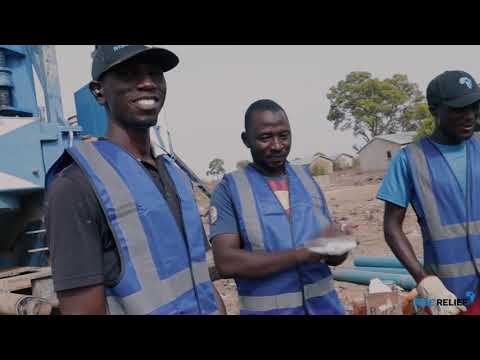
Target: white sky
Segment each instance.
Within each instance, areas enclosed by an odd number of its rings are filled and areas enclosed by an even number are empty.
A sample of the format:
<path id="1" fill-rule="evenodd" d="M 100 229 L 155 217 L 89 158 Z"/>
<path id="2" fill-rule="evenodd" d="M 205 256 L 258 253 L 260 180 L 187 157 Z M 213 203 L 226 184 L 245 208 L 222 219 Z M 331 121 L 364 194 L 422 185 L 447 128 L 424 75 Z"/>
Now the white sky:
<path id="1" fill-rule="evenodd" d="M 293 144 L 290 158 L 310 156 L 317 152 L 332 154 L 342 152 L 353 153 L 352 146 L 361 139 L 356 140 L 348 133 L 333 130 L 332 124 L 326 120 L 330 102 L 325 98 L 329 88 L 345 78 L 350 71 L 370 71 L 374 77 L 384 78 L 402 72 L 419 85 L 423 92 L 431 79 L 445 70 L 465 70 L 476 78 L 479 73 L 480 46 L 431 46 L 427 45 L 401 46 L 320 45 L 312 46 L 204 46 L 167 46 L 180 57 L 181 64 L 166 75 L 168 86 L 166 106 L 160 118 L 166 120 L 172 134 L 176 151 L 201 177 L 205 177 L 209 162 L 215 157 L 224 158 L 227 172 L 233 170 L 237 161 L 251 158 L 240 139 L 245 111 L 253 101 L 263 98 L 271 98 L 284 107 L 289 117 L 293 132 Z M 91 56 L 92 45 L 56 45 L 65 116 L 75 113 L 73 93 L 90 81 Z"/>

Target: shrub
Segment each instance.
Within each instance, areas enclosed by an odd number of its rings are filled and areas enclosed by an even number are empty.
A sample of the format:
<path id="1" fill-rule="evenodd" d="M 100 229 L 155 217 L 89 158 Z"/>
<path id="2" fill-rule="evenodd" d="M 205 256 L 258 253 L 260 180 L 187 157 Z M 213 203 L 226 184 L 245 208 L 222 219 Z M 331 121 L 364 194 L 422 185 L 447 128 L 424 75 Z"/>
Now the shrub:
<path id="1" fill-rule="evenodd" d="M 326 174 L 326 170 L 320 165 L 319 164 L 315 164 L 311 166 L 311 171 L 312 175 L 316 177 L 317 176 L 321 176 Z"/>

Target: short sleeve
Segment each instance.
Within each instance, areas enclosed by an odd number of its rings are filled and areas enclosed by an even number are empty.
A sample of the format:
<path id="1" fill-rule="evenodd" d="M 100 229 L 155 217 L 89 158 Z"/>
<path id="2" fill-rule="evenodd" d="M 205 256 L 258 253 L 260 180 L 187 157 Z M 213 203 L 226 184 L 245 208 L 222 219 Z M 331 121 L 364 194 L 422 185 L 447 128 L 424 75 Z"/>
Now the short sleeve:
<path id="1" fill-rule="evenodd" d="M 407 208 L 411 199 L 413 191 L 413 182 L 411 177 L 411 173 L 406 152 L 406 150 L 402 148 L 392 160 L 390 165 L 385 175 L 382 183 L 377 195 L 377 199 L 392 203 L 403 208 Z"/>
<path id="2" fill-rule="evenodd" d="M 212 239 L 216 236 L 223 234 L 238 234 L 240 233 L 235 209 L 233 203 L 227 181 L 225 177 L 216 188 L 212 196 L 211 203 L 209 221 L 210 219 L 210 239 Z"/>
<path id="3" fill-rule="evenodd" d="M 97 210 L 95 206 L 96 200 L 92 191 L 87 191 L 85 186 L 79 185 L 78 181 L 64 176 L 61 172 L 49 187 L 47 194 L 46 225 L 47 232 L 46 237 L 50 249 L 52 270 L 55 291 L 61 291 L 90 286 L 104 284 L 103 249 L 103 245 Z"/>

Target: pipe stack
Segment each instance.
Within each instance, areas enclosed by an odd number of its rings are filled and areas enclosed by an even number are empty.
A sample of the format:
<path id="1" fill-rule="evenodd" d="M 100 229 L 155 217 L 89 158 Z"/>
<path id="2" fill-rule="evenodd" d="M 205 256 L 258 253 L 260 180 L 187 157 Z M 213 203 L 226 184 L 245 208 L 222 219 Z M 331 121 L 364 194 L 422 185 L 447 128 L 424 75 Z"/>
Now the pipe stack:
<path id="1" fill-rule="evenodd" d="M 409 273 L 397 259 L 393 257 L 382 257 L 358 256 L 354 258 L 354 268 L 338 268 L 333 271 L 333 278 L 338 281 L 342 281 L 360 284 L 368 285 L 372 279 L 377 278 L 384 282 L 392 282 L 406 290 L 410 290 L 416 288 L 416 283 Z M 421 263 L 423 264 L 423 259 L 421 259 Z"/>

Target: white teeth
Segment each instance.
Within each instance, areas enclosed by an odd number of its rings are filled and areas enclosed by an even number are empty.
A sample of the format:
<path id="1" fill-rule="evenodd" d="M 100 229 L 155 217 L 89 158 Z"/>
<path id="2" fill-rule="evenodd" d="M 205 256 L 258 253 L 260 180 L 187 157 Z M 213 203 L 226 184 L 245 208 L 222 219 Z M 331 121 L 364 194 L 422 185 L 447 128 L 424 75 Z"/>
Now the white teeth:
<path id="1" fill-rule="evenodd" d="M 139 104 L 141 106 L 154 106 L 156 102 L 155 100 L 151 99 L 143 99 L 138 101 L 137 100 L 137 104 Z"/>

